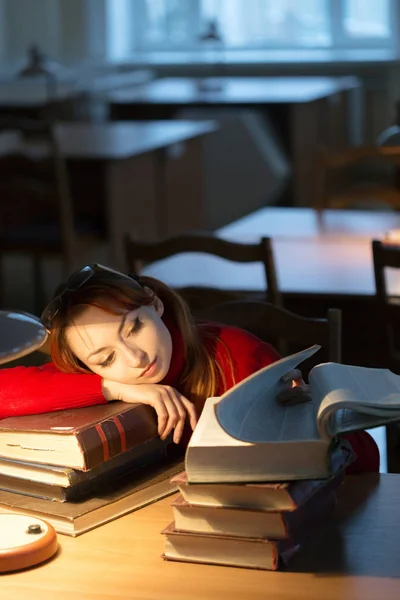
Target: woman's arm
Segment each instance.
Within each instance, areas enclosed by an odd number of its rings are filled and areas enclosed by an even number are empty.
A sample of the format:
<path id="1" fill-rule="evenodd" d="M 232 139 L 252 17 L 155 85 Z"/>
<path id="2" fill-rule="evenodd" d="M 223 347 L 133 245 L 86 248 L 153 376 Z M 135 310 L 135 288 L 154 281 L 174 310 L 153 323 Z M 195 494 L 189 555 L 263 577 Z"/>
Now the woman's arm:
<path id="1" fill-rule="evenodd" d="M 88 374 L 66 374 L 59 371 L 52 363 L 37 367 L 17 367 L 0 369 L 0 419 L 7 417 L 41 413 L 108 403 L 102 392 L 102 381 L 100 376 Z"/>

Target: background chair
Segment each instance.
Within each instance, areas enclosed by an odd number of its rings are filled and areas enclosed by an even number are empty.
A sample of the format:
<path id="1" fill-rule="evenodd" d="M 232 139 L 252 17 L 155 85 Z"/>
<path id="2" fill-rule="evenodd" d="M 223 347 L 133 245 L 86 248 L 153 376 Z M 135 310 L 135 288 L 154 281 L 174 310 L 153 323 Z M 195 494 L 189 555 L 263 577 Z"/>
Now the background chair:
<path id="1" fill-rule="evenodd" d="M 229 261 L 240 263 L 261 262 L 264 266 L 266 285 L 266 290 L 263 298 L 276 305 L 282 305 L 282 297 L 279 290 L 271 241 L 269 238 L 261 238 L 258 243 L 250 244 L 229 241 L 215 237 L 211 234 L 194 233 L 177 236 L 158 242 L 145 242 L 137 241 L 129 235 L 126 239 L 126 257 L 129 268 L 132 272 L 139 273 L 145 264 L 161 260 L 174 255 L 184 253 L 203 253 L 213 255 Z M 241 292 L 233 292 L 221 289 L 188 287 L 179 290 L 189 303 L 192 308 L 197 308 L 242 296 Z"/>
<path id="2" fill-rule="evenodd" d="M 317 363 L 328 361 L 341 363 L 341 311 L 337 309 L 329 309 L 326 318 L 319 318 L 303 317 L 284 308 L 266 302 L 241 300 L 224 302 L 204 309 L 195 313 L 196 317 L 228 325 L 240 327 L 252 333 L 280 350 L 280 346 L 283 340 L 286 354 L 302 350 L 314 344 L 321 344 L 322 350 L 315 355 Z M 308 360 L 302 368 L 303 374 L 308 373 L 311 364 Z"/>
<path id="3" fill-rule="evenodd" d="M 376 297 L 378 309 L 378 316 L 381 320 L 382 326 L 382 330 L 384 331 L 386 346 L 385 350 L 386 354 L 385 361 L 391 370 L 400 373 L 400 351 L 398 343 L 400 328 L 400 297 L 391 295 L 386 282 L 386 268 L 400 269 L 400 246 L 390 243 L 385 243 L 380 240 L 373 240 L 372 244 Z"/>
<path id="4" fill-rule="evenodd" d="M 44 256 L 58 256 L 62 261 L 65 277 L 73 270 L 78 258 L 85 249 L 96 240 L 104 236 L 101 224 L 77 218 L 71 199 L 66 165 L 57 141 L 56 128 L 49 123 L 38 120 L 29 120 L 16 116 L 11 116 L 0 122 L 0 147 L 3 141 L 6 152 L 0 156 L 0 193 L 2 201 L 0 208 L 0 259 L 9 254 L 25 254 L 32 260 L 33 270 L 35 309 L 40 312 L 46 301 L 41 268 L 41 262 Z M 1 276 L 2 285 L 7 284 Z"/>
<path id="5" fill-rule="evenodd" d="M 317 158 L 317 166 L 316 191 L 315 196 L 317 209 L 321 210 L 325 208 L 352 208 L 356 207 L 371 208 L 382 208 L 383 204 L 389 208 L 400 209 L 400 190 L 396 184 L 397 168 L 400 164 L 400 147 L 357 146 L 344 149 L 340 151 L 330 151 L 321 148 Z"/>
<path id="6" fill-rule="evenodd" d="M 381 321 L 386 346 L 383 350 L 386 355 L 386 363 L 389 369 L 396 373 L 400 374 L 400 353 L 399 346 L 400 324 L 400 297 L 391 295 L 386 282 L 386 268 L 400 269 L 400 246 L 383 242 L 379 240 L 373 240 L 372 244 L 378 317 Z M 386 428 L 387 462 L 388 472 L 400 473 L 400 424 L 390 424 Z"/>

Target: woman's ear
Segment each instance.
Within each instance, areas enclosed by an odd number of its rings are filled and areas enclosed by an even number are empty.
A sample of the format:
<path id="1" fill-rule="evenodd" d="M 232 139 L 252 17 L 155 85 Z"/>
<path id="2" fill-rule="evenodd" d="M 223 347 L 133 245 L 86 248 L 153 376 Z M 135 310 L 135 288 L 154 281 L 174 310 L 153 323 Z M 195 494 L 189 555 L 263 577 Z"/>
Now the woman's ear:
<path id="1" fill-rule="evenodd" d="M 163 315 L 164 311 L 164 305 L 161 299 L 157 296 L 154 293 L 149 287 L 145 286 L 144 288 L 145 292 L 149 295 L 153 295 L 154 296 L 153 305 L 156 311 L 160 317 Z"/>
<path id="2" fill-rule="evenodd" d="M 157 296 L 155 296 L 154 299 L 154 306 L 158 315 L 161 317 L 163 315 L 164 311 L 164 305 L 161 299 Z"/>

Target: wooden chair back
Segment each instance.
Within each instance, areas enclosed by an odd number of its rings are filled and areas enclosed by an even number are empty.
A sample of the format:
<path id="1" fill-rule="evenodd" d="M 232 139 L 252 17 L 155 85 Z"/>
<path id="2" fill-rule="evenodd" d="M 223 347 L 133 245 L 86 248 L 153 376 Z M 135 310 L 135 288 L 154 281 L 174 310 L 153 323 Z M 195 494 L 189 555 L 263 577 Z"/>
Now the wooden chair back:
<path id="1" fill-rule="evenodd" d="M 400 246 L 390 242 L 383 242 L 380 240 L 373 240 L 372 244 L 376 297 L 378 309 L 378 315 L 381 320 L 382 328 L 385 334 L 387 358 L 389 368 L 400 373 L 400 341 L 399 337 L 400 325 L 400 296 L 395 296 L 391 295 L 386 282 L 386 268 L 400 269 Z"/>
<path id="2" fill-rule="evenodd" d="M 15 142 L 14 151 L 6 156 L 0 158 L 0 191 L 3 198 L 8 198 L 15 203 L 12 208 L 19 213 L 19 223 L 45 220 L 51 215 L 59 221 L 62 240 L 66 254 L 70 254 L 73 246 L 75 236 L 72 201 L 70 195 L 66 165 L 57 141 L 54 126 L 49 122 L 24 118 L 17 116 L 11 116 L 0 120 L 0 136 L 5 135 L 14 136 Z M 8 224 L 6 215 L 2 216 L 3 226 Z M 8 205 L 5 212 L 9 214 L 12 207 Z"/>
<path id="3" fill-rule="evenodd" d="M 282 339 L 286 347 L 286 352 L 290 353 L 302 350 L 314 344 L 322 345 L 325 360 L 340 363 L 341 359 L 341 311 L 337 309 L 329 309 L 326 318 L 314 318 L 301 316 L 286 309 L 266 302 L 241 300 L 225 302 L 205 309 L 196 313 L 196 317 L 224 324 L 238 327 L 246 330 L 274 346 L 279 350 Z M 319 353 L 316 354 L 317 362 L 322 362 Z"/>
<path id="4" fill-rule="evenodd" d="M 325 208 L 344 208 L 353 207 L 360 203 L 367 204 L 373 201 L 373 206 L 378 202 L 396 209 L 400 208 L 400 191 L 395 184 L 396 176 L 396 165 L 400 165 L 400 147 L 357 146 L 347 148 L 340 151 L 330 151 L 325 148 L 320 149 L 317 159 L 317 170 L 315 198 L 317 210 L 321 210 Z"/>
<path id="5" fill-rule="evenodd" d="M 30 119 L 16 115 L 10 115 L 0 119 L 0 146 L 3 140 L 7 149 L 7 154 L 0 155 L 0 196 L 2 200 L 0 208 L 0 252 L 4 254 L 17 253 L 26 253 L 33 261 L 33 274 L 34 278 L 36 310 L 41 310 L 46 302 L 40 262 L 43 255 L 54 255 L 62 259 L 64 276 L 70 273 L 74 268 L 83 243 L 93 240 L 93 228 L 75 221 L 66 164 L 58 142 L 56 125 L 48 120 Z"/>
<path id="6" fill-rule="evenodd" d="M 233 262 L 242 263 L 259 262 L 263 264 L 266 284 L 265 298 L 273 304 L 282 305 L 282 297 L 279 289 L 271 240 L 265 237 L 261 238 L 258 243 L 244 243 L 225 240 L 206 233 L 191 233 L 177 236 L 156 242 L 149 242 L 137 241 L 131 236 L 126 237 L 126 257 L 129 268 L 132 272 L 139 273 L 145 264 L 161 260 L 177 254 L 186 253 L 203 253 L 213 255 Z M 214 290 L 208 287 L 204 292 L 204 297 L 208 295 L 215 303 L 221 300 L 236 297 L 232 292 L 231 296 L 223 290 Z M 194 296 L 196 292 L 195 288 L 186 288 L 187 293 Z"/>
<path id="7" fill-rule="evenodd" d="M 394 372 L 400 374 L 400 346 L 399 342 L 400 324 L 400 297 L 391 295 L 387 285 L 385 272 L 386 268 L 400 269 L 400 246 L 389 242 L 385 243 L 380 240 L 373 240 L 372 245 L 376 295 L 378 314 L 384 334 L 386 343 L 385 351 L 387 359 L 387 367 Z M 386 439 L 388 472 L 400 473 L 400 428 L 398 424 L 386 426 Z"/>

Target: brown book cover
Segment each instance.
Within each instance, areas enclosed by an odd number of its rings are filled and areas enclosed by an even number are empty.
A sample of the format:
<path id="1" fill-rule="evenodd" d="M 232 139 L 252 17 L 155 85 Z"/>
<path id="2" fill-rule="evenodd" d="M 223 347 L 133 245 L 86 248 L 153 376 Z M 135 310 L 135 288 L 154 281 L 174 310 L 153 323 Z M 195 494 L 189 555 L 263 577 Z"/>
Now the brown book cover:
<path id="1" fill-rule="evenodd" d="M 333 474 L 330 479 L 303 480 L 277 483 L 190 483 L 186 472 L 182 471 L 173 478 L 172 482 L 177 485 L 182 496 L 189 504 L 204 506 L 220 506 L 236 508 L 246 508 L 256 510 L 265 510 L 292 511 L 299 507 L 321 488 L 329 484 L 331 489 L 338 488 L 343 481 L 346 467 L 352 462 L 354 457 L 347 447 L 340 447 L 333 451 L 331 460 Z"/>
<path id="2" fill-rule="evenodd" d="M 111 403 L 84 408 L 33 415 L 7 418 L 0 421 L 0 456 L 17 460 L 22 460 L 69 467 L 86 471 L 158 435 L 156 413 L 152 407 L 142 404 L 130 404 L 117 401 Z"/>
<path id="3" fill-rule="evenodd" d="M 172 505 L 175 521 L 175 529 L 183 531 L 195 531 L 201 533 L 215 533 L 223 535 L 229 535 L 249 537 L 261 537 L 277 539 L 284 539 L 293 537 L 300 528 L 307 527 L 315 521 L 315 516 L 319 514 L 341 483 L 340 479 L 336 477 L 326 481 L 323 485 L 294 511 L 268 511 L 243 508 L 233 508 L 221 506 L 208 506 L 190 505 L 180 494 Z"/>
<path id="4" fill-rule="evenodd" d="M 96 496 L 82 501 L 61 503 L 43 499 L 38 499 L 12 492 L 0 491 L 0 513 L 19 513 L 43 519 L 51 524 L 58 533 L 74 536 L 79 535 L 102 524 L 135 510 L 175 492 L 177 487 L 169 481 L 173 475 L 182 469 L 182 460 L 173 459 L 160 462 L 156 465 L 148 466 L 130 475 L 126 475 L 114 481 L 107 487 L 102 488 Z"/>
<path id="5" fill-rule="evenodd" d="M 281 546 L 287 547 L 286 540 L 276 541 L 263 538 L 237 538 L 233 536 L 220 536 L 213 534 L 206 535 L 193 532 L 184 532 L 176 530 L 172 521 L 161 533 L 165 536 L 165 550 L 161 557 L 166 560 L 199 563 L 269 570 L 278 570 Z"/>
<path id="6" fill-rule="evenodd" d="M 8 491 L 51 500 L 62 502 L 80 499 L 92 495 L 101 487 L 125 475 L 130 476 L 133 472 L 146 466 L 165 460 L 168 456 L 172 456 L 173 447 L 169 438 L 165 440 L 155 437 L 123 453 L 118 455 L 86 472 L 72 469 L 31 463 L 18 463 L 14 466 L 25 466 L 25 470 L 20 472 L 18 476 L 13 476 L 3 472 L 0 462 L 0 490 Z M 37 472 L 31 468 L 37 466 Z M 21 475 L 25 471 L 25 478 Z M 13 461 L 8 461 L 8 465 Z"/>
<path id="7" fill-rule="evenodd" d="M 162 557 L 167 560 L 239 567 L 270 570 L 276 570 L 282 566 L 286 566 L 294 554 L 300 551 L 303 544 L 332 514 L 336 506 L 336 493 L 331 493 L 322 500 L 315 511 L 308 520 L 304 520 L 293 536 L 285 539 L 275 540 L 262 537 L 239 536 L 178 530 L 173 522 L 161 532 L 165 537 L 165 550 Z"/>

